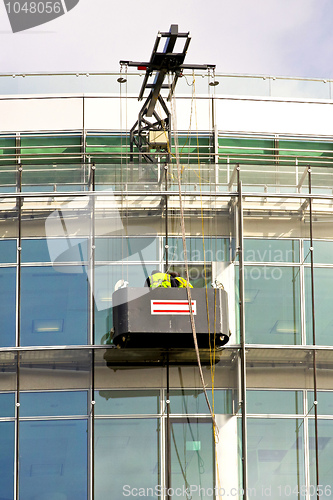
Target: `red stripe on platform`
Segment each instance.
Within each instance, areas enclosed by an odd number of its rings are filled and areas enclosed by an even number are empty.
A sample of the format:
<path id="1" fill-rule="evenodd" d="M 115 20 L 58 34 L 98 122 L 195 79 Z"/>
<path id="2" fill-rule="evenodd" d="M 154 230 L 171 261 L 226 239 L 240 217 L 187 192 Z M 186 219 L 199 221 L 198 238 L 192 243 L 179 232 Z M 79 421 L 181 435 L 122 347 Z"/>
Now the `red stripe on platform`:
<path id="1" fill-rule="evenodd" d="M 153 312 L 158 313 L 188 313 L 190 312 L 189 309 L 185 310 L 155 310 L 154 308 Z"/>

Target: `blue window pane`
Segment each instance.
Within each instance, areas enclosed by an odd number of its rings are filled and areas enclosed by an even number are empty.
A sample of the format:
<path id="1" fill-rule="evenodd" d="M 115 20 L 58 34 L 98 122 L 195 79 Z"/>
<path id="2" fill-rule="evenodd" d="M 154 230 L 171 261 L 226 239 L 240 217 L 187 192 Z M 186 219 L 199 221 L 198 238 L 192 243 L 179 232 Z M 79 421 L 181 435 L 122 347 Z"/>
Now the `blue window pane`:
<path id="1" fill-rule="evenodd" d="M 96 248 L 95 257 L 96 261 L 119 261 L 124 260 L 141 261 L 142 259 L 145 261 L 153 261 L 158 259 L 158 245 L 159 241 L 158 237 L 152 236 L 154 237 L 140 237 L 118 238 L 117 237 L 111 238 L 96 238 L 95 244 Z"/>
<path id="2" fill-rule="evenodd" d="M 15 426 L 14 422 L 0 422 L 0 498 L 7 500 L 12 500 L 14 497 L 14 459 L 15 441 L 14 436 Z"/>
<path id="3" fill-rule="evenodd" d="M 266 390 L 247 390 L 247 412 L 254 414 L 303 414 L 303 395 L 302 391 Z"/>
<path id="4" fill-rule="evenodd" d="M 16 263 L 16 255 L 17 251 L 16 244 L 16 240 L 0 240 L 0 263 Z"/>
<path id="5" fill-rule="evenodd" d="M 25 421 L 20 423 L 19 445 L 20 449 L 19 465 L 20 469 L 20 479 L 19 483 L 20 493 L 20 500 L 47 500 L 53 498 L 83 500 L 87 500 L 87 420 L 75 420 L 55 421 L 50 421 Z"/>
<path id="6" fill-rule="evenodd" d="M 5 417 L 14 417 L 15 415 L 15 394 L 13 393 L 1 393 L 0 396 L 0 418 Z"/>
<path id="7" fill-rule="evenodd" d="M 49 239 L 23 239 L 21 244 L 22 248 L 21 257 L 23 263 L 30 262 L 51 262 L 55 263 L 72 262 L 82 262 L 87 260 L 87 239 L 69 238 L 68 239 L 62 238 L 51 238 Z"/>
<path id="8" fill-rule="evenodd" d="M 174 390 L 170 391 L 170 406 L 172 414 L 209 414 L 209 409 L 203 391 L 195 389 L 193 390 Z M 214 390 L 214 412 L 220 414 L 232 414 L 233 400 L 232 392 L 229 388 L 225 390 Z M 213 404 L 212 391 L 208 389 L 208 398 L 211 405 Z"/>
<path id="9" fill-rule="evenodd" d="M 154 490 L 159 483 L 159 465 L 158 444 L 159 440 L 158 423 L 157 419 L 144 419 L 111 419 L 95 420 L 95 496 L 95 500 L 120 499 L 125 498 L 124 492 L 127 495 L 126 484 L 133 488 L 150 488 Z M 144 498 L 157 500 L 157 495 L 149 494 Z"/>
<path id="10" fill-rule="evenodd" d="M 299 262 L 299 241 L 295 240 L 283 239 L 244 239 L 244 260 L 250 262 Z"/>
<path id="11" fill-rule="evenodd" d="M 31 416 L 59 416 L 82 415 L 87 415 L 87 391 L 75 391 L 61 392 L 56 391 L 53 392 L 20 393 L 20 416 L 24 417 Z"/>
<path id="12" fill-rule="evenodd" d="M 16 268 L 0 268 L 0 347 L 10 347 L 15 346 L 16 314 Z"/>
<path id="13" fill-rule="evenodd" d="M 71 266 L 65 268 L 64 266 L 58 269 L 50 267 L 36 267 L 22 268 L 21 281 L 21 345 L 75 345 L 86 344 L 87 340 L 88 310 L 88 284 L 87 275 L 83 273 L 81 267 Z M 60 272 L 66 269 L 68 272 Z"/>
<path id="14" fill-rule="evenodd" d="M 159 410 L 159 392 L 155 391 L 125 390 L 126 391 L 118 390 L 103 390 L 99 391 L 95 391 L 94 397 L 96 402 L 95 407 L 95 415 L 109 415 L 142 414 L 156 414 Z"/>

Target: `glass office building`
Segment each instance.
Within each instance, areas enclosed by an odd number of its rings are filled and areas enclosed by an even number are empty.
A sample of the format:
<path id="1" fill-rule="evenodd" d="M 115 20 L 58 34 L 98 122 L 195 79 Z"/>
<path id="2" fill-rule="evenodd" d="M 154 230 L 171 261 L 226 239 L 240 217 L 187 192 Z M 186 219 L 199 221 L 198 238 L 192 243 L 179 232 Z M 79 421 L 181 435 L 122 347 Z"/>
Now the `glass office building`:
<path id="1" fill-rule="evenodd" d="M 209 77 L 189 74 L 178 82 L 174 111 L 170 163 L 147 164 L 136 151 L 131 155 L 129 133 L 141 107 L 137 100 L 143 74 L 127 74 L 124 84 L 117 81 L 119 74 L 7 75 L 0 76 L 0 336 L 0 500 L 99 500 L 143 497 L 152 500 L 172 498 L 210 499 L 285 498 L 305 500 L 333 497 L 333 114 L 331 81 L 218 75 L 219 86 L 211 87 Z M 170 372 L 170 451 L 171 484 L 167 482 L 166 356 L 162 349 L 118 349 L 112 342 L 112 294 L 119 279 L 139 289 L 153 269 L 165 270 L 167 253 L 169 268 L 183 272 L 185 258 L 181 232 L 178 181 L 180 174 L 190 278 L 194 288 L 222 284 L 229 296 L 230 342 L 222 349 L 200 351 L 207 394 L 213 408 L 217 432 L 204 395 L 194 349 L 172 349 Z M 207 314 L 203 303 L 198 314 Z M 151 322 L 150 311 L 142 311 Z"/>

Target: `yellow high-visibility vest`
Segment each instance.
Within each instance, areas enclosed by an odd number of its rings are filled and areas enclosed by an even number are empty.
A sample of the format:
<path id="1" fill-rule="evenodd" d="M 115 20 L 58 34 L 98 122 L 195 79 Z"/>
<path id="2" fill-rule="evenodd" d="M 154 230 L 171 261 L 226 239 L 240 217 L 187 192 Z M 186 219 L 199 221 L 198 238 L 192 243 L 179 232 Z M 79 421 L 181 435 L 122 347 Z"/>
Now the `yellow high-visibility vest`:
<path id="1" fill-rule="evenodd" d="M 156 273 L 151 276 L 149 276 L 150 287 L 152 288 L 163 287 L 167 288 L 171 287 L 171 276 L 165 273 Z"/>
<path id="2" fill-rule="evenodd" d="M 178 288 L 186 288 L 188 283 L 188 285 L 191 289 L 192 288 L 194 287 L 183 278 L 181 277 L 177 277 L 175 278 L 178 282 L 179 283 Z"/>

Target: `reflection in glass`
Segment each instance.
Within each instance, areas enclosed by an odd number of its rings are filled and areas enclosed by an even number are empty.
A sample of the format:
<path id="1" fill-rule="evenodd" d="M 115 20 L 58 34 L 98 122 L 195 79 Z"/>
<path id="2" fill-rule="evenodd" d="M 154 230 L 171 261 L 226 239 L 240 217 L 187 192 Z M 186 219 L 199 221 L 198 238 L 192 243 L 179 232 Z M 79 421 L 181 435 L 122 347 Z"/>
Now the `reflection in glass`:
<path id="1" fill-rule="evenodd" d="M 1 393 L 0 396 L 0 418 L 7 417 L 14 417 L 15 415 L 15 394 L 13 393 Z"/>
<path id="2" fill-rule="evenodd" d="M 296 491 L 305 491 L 304 447 L 303 442 L 304 425 L 302 419 L 258 419 L 248 418 L 247 424 L 248 438 L 248 486 L 252 496 L 259 498 L 289 498 L 294 500 L 305 499 L 305 493 L 299 495 Z"/>
<path id="3" fill-rule="evenodd" d="M 300 283 L 299 268 L 294 267 L 245 266 L 245 310 L 246 342 L 251 343 L 274 344 L 301 344 L 301 339 L 300 290 Z"/>
<path id="4" fill-rule="evenodd" d="M 190 488 L 192 485 L 192 500 L 198 500 L 202 498 L 202 491 L 205 491 L 205 499 L 213 500 L 214 476 L 214 456 L 213 433 L 211 422 L 204 421 L 195 418 L 189 419 L 173 420 L 171 424 L 171 486 L 173 489 L 180 488 Z"/>
<path id="5" fill-rule="evenodd" d="M 317 409 L 318 415 L 333 415 L 333 391 L 317 391 Z M 314 415 L 314 394 L 312 391 L 308 391 L 308 410 L 311 415 Z"/>
<path id="6" fill-rule="evenodd" d="M 95 419 L 95 440 L 95 500 L 104 500 L 110 497 L 111 492 L 114 499 L 123 499 L 126 492 L 126 487 L 151 489 L 144 498 L 149 499 L 158 499 L 155 490 L 159 482 L 159 469 L 158 446 L 159 435 L 158 430 L 158 421 L 154 419 L 107 419 L 99 420 Z"/>
<path id="7" fill-rule="evenodd" d="M 157 237 L 152 236 L 150 237 L 127 237 L 121 238 L 117 237 L 111 238 L 96 238 L 95 243 L 96 247 L 95 256 L 95 261 L 120 261 L 124 260 L 145 261 L 156 261 L 158 258 L 158 245 L 159 241 Z"/>
<path id="8" fill-rule="evenodd" d="M 22 249 L 21 254 L 22 263 L 31 262 L 51 262 L 53 261 L 62 263 L 65 262 L 85 262 L 87 259 L 87 239 L 69 238 L 49 238 L 47 239 L 23 239 L 21 245 Z"/>
<path id="9" fill-rule="evenodd" d="M 299 243 L 297 240 L 281 239 L 254 239 L 244 238 L 244 260 L 250 262 L 299 262 Z"/>
<path id="10" fill-rule="evenodd" d="M 183 390 L 170 390 L 170 403 L 171 412 L 175 414 L 207 414 L 209 411 L 203 390 L 193 389 L 194 390 L 185 389 Z M 224 390 L 214 390 L 214 412 L 218 414 L 233 414 L 233 395 L 231 389 L 226 389 Z M 211 406 L 213 407 L 212 391 L 208 389 L 207 393 Z"/>
<path id="11" fill-rule="evenodd" d="M 95 415 L 114 415 L 137 414 L 155 414 L 159 412 L 159 391 L 121 390 L 101 390 L 95 392 L 94 398 L 96 403 L 95 406 Z"/>
<path id="12" fill-rule="evenodd" d="M 124 263 L 120 265 L 96 265 L 95 270 L 95 291 L 94 295 L 95 303 L 95 344 L 108 343 L 110 338 L 109 333 L 113 326 L 112 307 L 112 295 L 115 289 L 115 286 L 119 280 L 123 280 L 127 281 L 130 287 L 143 287 L 146 279 L 154 269 L 158 268 L 156 264 L 140 265 Z"/>
<path id="13" fill-rule="evenodd" d="M 248 390 L 246 402 L 248 413 L 257 414 L 298 414 L 303 413 L 303 395 L 302 391 L 267 390 Z"/>
<path id="14" fill-rule="evenodd" d="M 0 263 L 16 263 L 16 240 L 0 240 Z"/>
<path id="15" fill-rule="evenodd" d="M 0 476 L 1 498 L 10 500 L 14 498 L 14 455 L 15 443 L 14 432 L 15 426 L 14 422 L 0 422 Z"/>
<path id="16" fill-rule="evenodd" d="M 316 345 L 333 345 L 333 337 L 332 333 L 333 321 L 333 307 L 332 309 L 333 293 L 332 283 L 333 275 L 333 269 L 318 268 L 314 270 L 314 291 L 315 313 Z M 306 322 L 306 337 L 308 345 L 313 343 L 312 328 L 312 302 L 311 279 L 311 269 L 305 269 L 305 300 Z"/>
<path id="17" fill-rule="evenodd" d="M 78 415 L 87 415 L 87 391 L 53 391 L 51 392 L 38 392 L 30 393 L 22 392 L 20 395 L 20 417 L 39 416 L 55 416 Z"/>
<path id="18" fill-rule="evenodd" d="M 321 498 L 333 499 L 332 468 L 333 444 L 333 420 L 319 420 L 318 422 L 318 440 L 319 462 L 319 476 L 320 486 L 322 493 L 318 489 Z M 316 462 L 315 451 L 316 447 L 315 438 L 315 427 L 314 418 L 309 423 L 309 434 L 310 474 L 310 499 L 317 499 L 316 490 Z"/>
<path id="19" fill-rule="evenodd" d="M 20 450 L 19 466 L 20 470 L 19 484 L 20 494 L 20 500 L 46 500 L 50 498 L 61 498 L 61 500 L 87 500 L 87 420 L 50 420 L 48 421 L 26 421 L 20 422 L 19 444 Z"/>
<path id="20" fill-rule="evenodd" d="M 16 268 L 0 268 L 0 343 L 1 347 L 15 346 L 16 314 Z"/>
<path id="21" fill-rule="evenodd" d="M 61 272 L 52 267 L 23 267 L 21 283 L 21 345 L 74 345 L 87 343 L 88 309 L 88 285 L 87 276 L 80 267 L 71 266 L 67 268 L 68 272 L 62 272 L 65 266 L 61 266 Z"/>

